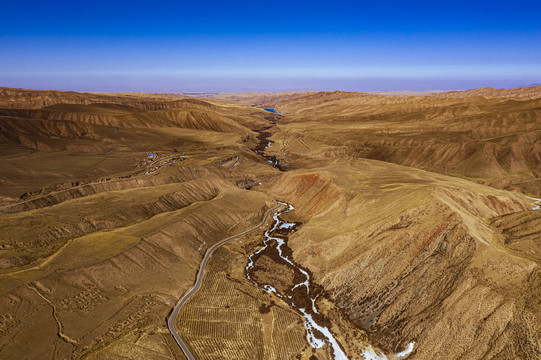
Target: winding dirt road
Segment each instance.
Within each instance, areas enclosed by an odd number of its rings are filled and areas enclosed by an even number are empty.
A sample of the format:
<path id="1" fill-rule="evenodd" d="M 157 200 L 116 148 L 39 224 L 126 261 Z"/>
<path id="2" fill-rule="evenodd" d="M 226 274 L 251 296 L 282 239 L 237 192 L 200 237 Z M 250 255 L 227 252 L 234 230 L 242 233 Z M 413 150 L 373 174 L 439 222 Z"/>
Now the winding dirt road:
<path id="1" fill-rule="evenodd" d="M 312 152 L 309 146 L 300 138 L 296 139 L 307 148 L 309 153 L 311 153 Z"/>
<path id="2" fill-rule="evenodd" d="M 284 141 L 283 143 L 283 147 L 280 150 L 281 153 L 284 159 L 284 163 L 287 163 L 287 158 L 284 152 L 284 149 L 286 149 L 286 147 L 289 147 L 289 143 L 288 141 Z"/>
<path id="3" fill-rule="evenodd" d="M 248 230 L 241 233 L 225 239 L 217 243 L 208 249 L 201 263 L 195 284 L 190 291 L 181 298 L 173 309 L 168 318 L 167 323 L 169 330 L 177 343 L 187 358 L 189 360 L 196 360 L 179 335 L 174 326 L 174 321 L 181 307 L 192 295 L 198 291 L 201 286 L 204 273 L 208 261 L 214 250 L 228 241 L 242 236 L 260 228 L 265 224 L 270 214 L 284 204 L 278 203 L 277 205 L 266 212 L 265 216 L 260 224 Z"/>
<path id="4" fill-rule="evenodd" d="M 229 171 L 232 171 L 232 168 L 236 165 L 240 158 L 237 154 L 236 156 L 236 159 L 230 167 L 229 166 Z"/>
<path id="5" fill-rule="evenodd" d="M 148 167 L 151 167 L 158 163 L 162 161 L 165 161 L 176 157 L 179 158 L 185 158 L 186 156 L 178 154 L 172 154 L 156 160 L 149 164 Z"/>

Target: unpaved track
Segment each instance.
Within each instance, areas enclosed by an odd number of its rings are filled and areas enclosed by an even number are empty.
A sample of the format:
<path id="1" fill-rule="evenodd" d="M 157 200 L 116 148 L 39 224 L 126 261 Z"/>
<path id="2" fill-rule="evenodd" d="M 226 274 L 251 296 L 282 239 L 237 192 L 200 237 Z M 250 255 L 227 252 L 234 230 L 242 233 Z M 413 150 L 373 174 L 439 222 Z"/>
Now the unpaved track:
<path id="1" fill-rule="evenodd" d="M 232 168 L 236 165 L 240 158 L 237 154 L 236 156 L 236 159 L 233 164 L 229 167 L 229 171 L 232 171 Z"/>
<path id="2" fill-rule="evenodd" d="M 90 187 L 94 185 L 99 185 L 105 183 L 112 183 L 128 181 L 133 180 L 134 177 L 140 174 L 139 169 L 133 173 L 121 178 L 114 178 L 110 180 L 105 180 L 101 179 L 84 184 L 82 184 L 63 189 L 56 190 L 25 200 L 11 204 L 9 204 L 0 207 L 0 214 L 4 214 L 4 211 L 9 211 L 9 209 L 16 206 L 20 206 L 33 201 L 57 194 L 72 191 L 76 189 L 81 189 L 85 187 Z M 146 167 L 150 168 L 157 163 L 175 157 L 185 158 L 188 156 L 173 154 L 161 159 L 156 160 Z"/>
<path id="3" fill-rule="evenodd" d="M 248 230 L 241 233 L 225 239 L 219 242 L 208 249 L 201 263 L 196 282 L 192 289 L 181 298 L 173 309 L 167 321 L 168 328 L 177 343 L 187 358 L 189 360 L 195 360 L 195 358 L 190 351 L 179 335 L 174 326 L 174 321 L 181 307 L 192 295 L 198 291 L 201 286 L 204 273 L 208 261 L 214 250 L 228 241 L 242 236 L 260 228 L 265 224 L 270 214 L 283 205 L 280 203 L 266 212 L 265 216 L 260 224 Z"/>
<path id="4" fill-rule="evenodd" d="M 296 139 L 307 148 L 309 153 L 311 153 L 311 150 L 309 146 L 300 138 Z"/>
<path id="5" fill-rule="evenodd" d="M 287 158 L 284 152 L 284 148 L 285 150 L 288 146 L 289 148 L 289 143 L 288 141 L 284 141 L 283 144 L 283 146 L 280 150 L 281 153 L 284 159 L 284 163 L 287 163 Z"/>
<path id="6" fill-rule="evenodd" d="M 162 158 L 158 159 L 154 161 L 150 164 L 149 163 L 148 167 L 151 167 L 158 163 L 162 161 L 165 161 L 169 159 L 177 157 L 182 158 L 183 158 L 187 157 L 179 154 L 173 154 Z"/>

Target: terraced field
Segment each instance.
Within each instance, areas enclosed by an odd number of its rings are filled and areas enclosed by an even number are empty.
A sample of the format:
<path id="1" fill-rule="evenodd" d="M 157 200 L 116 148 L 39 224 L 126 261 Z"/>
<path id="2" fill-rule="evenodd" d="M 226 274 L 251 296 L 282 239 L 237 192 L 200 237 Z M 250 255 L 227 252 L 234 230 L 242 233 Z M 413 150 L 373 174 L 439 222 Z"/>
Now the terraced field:
<path id="1" fill-rule="evenodd" d="M 238 242 L 219 249 L 212 257 L 202 288 L 182 309 L 178 316 L 179 322 L 177 328 L 197 359 L 222 359 L 227 357 L 241 359 L 291 359 L 306 351 L 308 347 L 302 319 L 299 315 L 278 299 L 263 292 L 244 279 L 243 269 L 246 265 L 245 248 L 242 243 Z"/>

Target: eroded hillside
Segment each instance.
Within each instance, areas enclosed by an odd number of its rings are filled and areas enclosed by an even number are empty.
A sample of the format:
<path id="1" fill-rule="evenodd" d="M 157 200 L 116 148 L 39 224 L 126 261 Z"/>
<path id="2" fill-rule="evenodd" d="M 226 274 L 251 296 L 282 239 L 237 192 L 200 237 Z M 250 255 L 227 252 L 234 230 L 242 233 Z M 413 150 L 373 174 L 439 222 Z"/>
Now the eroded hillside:
<path id="1" fill-rule="evenodd" d="M 302 132 L 303 137 L 318 144 L 325 144 L 322 155 L 328 157 L 366 158 L 384 161 L 465 178 L 500 188 L 519 191 L 537 195 L 541 195 L 541 184 L 539 180 L 541 164 L 541 131 L 539 119 L 541 115 L 541 86 L 511 90 L 480 89 L 462 92 L 454 92 L 405 97 L 339 92 L 280 94 L 265 97 L 257 96 L 245 96 L 235 100 L 244 103 L 260 103 L 266 107 L 272 107 L 286 115 L 278 127 L 283 133 Z"/>
<path id="2" fill-rule="evenodd" d="M 541 90 L 537 87 L 513 90 L 484 89 L 406 97 L 341 92 L 325 93 L 240 94 L 198 99 L 177 94 L 98 94 L 0 88 L 0 233 L 0 358 L 141 359 L 184 359 L 165 322 L 177 301 L 191 289 L 207 249 L 227 237 L 253 229 L 249 234 L 228 241 L 211 255 L 199 289 L 180 310 L 173 322 L 177 332 L 197 359 L 335 359 L 342 353 L 350 359 L 541 359 L 541 337 L 539 212 L 533 199 L 541 197 Z M 255 228 L 277 201 L 283 202 L 280 218 L 271 218 L 259 228 Z M 280 114 L 261 110 L 274 107 Z"/>

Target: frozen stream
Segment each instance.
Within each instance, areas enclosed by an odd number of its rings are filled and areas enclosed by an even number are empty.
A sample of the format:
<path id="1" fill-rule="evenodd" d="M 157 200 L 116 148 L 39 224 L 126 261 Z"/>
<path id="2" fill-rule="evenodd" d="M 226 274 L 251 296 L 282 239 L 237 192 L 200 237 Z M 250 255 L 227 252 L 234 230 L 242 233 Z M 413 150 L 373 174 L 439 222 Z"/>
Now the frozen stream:
<path id="1" fill-rule="evenodd" d="M 290 251 L 285 244 L 285 240 L 277 235 L 286 236 L 294 231 L 298 224 L 294 223 L 288 223 L 279 218 L 282 212 L 288 212 L 294 209 L 292 205 L 280 203 L 288 207 L 284 211 L 276 213 L 273 217 L 274 222 L 271 228 L 265 231 L 263 247 L 250 255 L 245 271 L 247 279 L 260 288 L 279 297 L 294 309 L 303 315 L 305 327 L 307 331 L 307 339 L 311 346 L 316 349 L 320 348 L 327 344 L 331 346 L 335 360 L 348 360 L 343 348 L 333 335 L 322 317 L 318 312 L 316 302 L 319 292 L 316 286 L 311 281 L 311 277 L 308 271 L 296 264 L 290 256 Z M 255 262 L 265 253 L 272 257 L 273 252 L 278 255 L 283 264 L 294 270 L 296 285 L 280 293 L 273 285 L 257 282 L 255 272 Z M 370 347 L 360 352 L 366 359 L 383 360 L 388 359 L 385 355 L 377 353 Z M 395 359 L 405 359 L 412 351 L 415 343 L 411 342 L 406 350 L 395 355 Z"/>
<path id="2" fill-rule="evenodd" d="M 279 297 L 304 316 L 305 321 L 304 323 L 307 330 L 307 338 L 311 346 L 317 349 L 323 347 L 326 343 L 332 347 L 332 351 L 336 360 L 346 360 L 348 359 L 338 342 L 327 327 L 318 323 L 314 318 L 313 314 L 318 314 L 317 308 L 315 304 L 318 294 L 314 293 L 312 284 L 310 274 L 299 266 L 287 255 L 282 247 L 285 243 L 285 240 L 279 237 L 273 236 L 276 231 L 280 230 L 288 232 L 295 232 L 296 223 L 287 223 L 279 218 L 280 212 L 273 216 L 274 222 L 273 226 L 264 233 L 265 238 L 263 247 L 252 254 L 246 267 L 246 277 L 257 286 Z M 302 281 L 293 286 L 288 293 L 292 293 L 297 289 L 302 288 L 307 294 L 303 297 L 309 299 L 309 306 L 300 304 L 295 301 L 298 297 L 291 294 L 282 294 L 276 288 L 269 284 L 259 284 L 253 278 L 253 271 L 255 259 L 259 255 L 271 247 L 275 248 L 280 258 L 290 267 L 301 274 Z M 292 211 L 294 206 L 283 203 L 282 204 L 289 207 L 284 212 Z"/>
<path id="3" fill-rule="evenodd" d="M 539 210 L 541 207 L 541 199 L 537 198 L 533 198 L 533 197 L 526 196 L 526 198 L 533 200 L 534 200 L 534 204 L 533 205 L 532 210 Z"/>
<path id="4" fill-rule="evenodd" d="M 288 212 L 294 209 L 292 205 L 279 202 L 288 208 L 274 214 L 274 222 L 271 228 L 264 232 L 264 246 L 251 255 L 245 269 L 246 278 L 260 288 L 282 299 L 291 307 L 303 315 L 308 341 L 313 348 L 318 349 L 328 344 L 331 348 L 334 360 L 348 360 L 343 348 L 335 338 L 329 328 L 325 325 L 328 321 L 317 311 L 316 301 L 320 293 L 319 286 L 311 282 L 311 277 L 308 271 L 293 262 L 290 250 L 287 246 L 284 239 L 277 235 L 281 235 L 286 238 L 288 234 L 294 232 L 298 224 L 285 222 L 279 218 L 282 212 Z M 294 285 L 281 292 L 271 284 L 257 282 L 255 274 L 255 263 L 262 254 L 272 256 L 274 260 L 292 269 L 294 273 Z M 259 144 L 254 150 L 256 154 L 260 155 L 277 170 L 284 171 L 276 157 L 268 155 L 264 152 L 272 143 L 268 139 L 272 133 L 265 131 L 273 127 L 270 126 L 261 130 L 258 135 Z M 389 360 L 384 354 L 376 351 L 369 345 L 368 348 L 360 350 L 360 354 L 366 360 Z M 405 359 L 413 350 L 415 343 L 411 342 L 405 350 L 393 356 L 392 359 Z M 299 141 L 307 147 L 310 153 L 310 148 L 299 139 Z M 264 109 L 268 111 L 275 112 L 274 109 Z M 272 126 L 277 122 L 272 119 Z M 282 152 L 284 159 L 286 155 Z"/>

